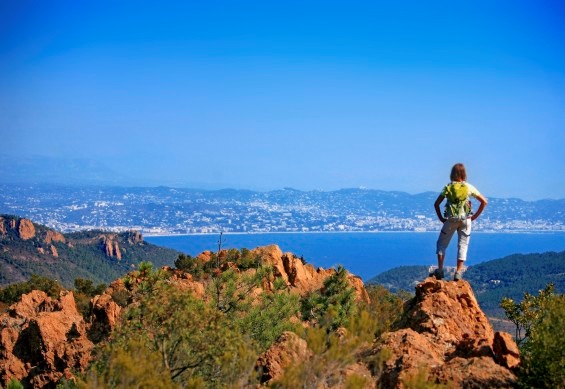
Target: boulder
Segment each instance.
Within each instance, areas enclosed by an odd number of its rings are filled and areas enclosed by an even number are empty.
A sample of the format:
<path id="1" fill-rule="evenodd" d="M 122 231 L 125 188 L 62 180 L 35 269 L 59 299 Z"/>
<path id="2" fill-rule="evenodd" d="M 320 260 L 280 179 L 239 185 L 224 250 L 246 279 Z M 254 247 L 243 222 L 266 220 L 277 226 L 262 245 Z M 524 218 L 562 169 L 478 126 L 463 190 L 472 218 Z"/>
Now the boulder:
<path id="1" fill-rule="evenodd" d="M 58 242 L 65 243 L 66 241 L 64 236 L 60 233 L 49 229 L 45 232 L 45 236 L 44 239 L 45 243 L 50 244 L 53 242 Z"/>
<path id="2" fill-rule="evenodd" d="M 181 290 L 186 290 L 191 291 L 194 296 L 199 299 L 205 299 L 206 285 L 204 281 L 197 281 L 193 279 L 192 275 L 186 272 L 177 269 L 173 269 L 169 267 L 164 267 L 161 269 L 169 274 L 169 281 L 176 286 Z"/>
<path id="3" fill-rule="evenodd" d="M 273 345 L 259 357 L 256 363 L 256 369 L 260 375 L 260 381 L 263 383 L 268 383 L 276 380 L 282 377 L 286 368 L 295 363 L 309 359 L 313 353 L 308 347 L 307 342 L 294 333 L 286 330 Z"/>
<path id="4" fill-rule="evenodd" d="M 63 292 L 58 300 L 53 300 L 43 292 L 35 290 L 23 296 L 20 302 L 13 304 L 6 313 L 0 316 L 0 384 L 5 386 L 13 377 L 19 380 L 27 387 L 40 388 L 51 386 L 63 377 L 72 378 L 74 372 L 84 370 L 88 365 L 93 344 L 86 336 L 86 325 L 82 317 L 77 310 L 72 292 Z"/>
<path id="5" fill-rule="evenodd" d="M 121 307 L 115 302 L 110 294 L 103 293 L 105 294 L 95 296 L 91 300 L 91 304 L 92 308 L 91 312 L 90 321 L 88 328 L 88 336 L 90 340 L 96 343 L 108 337 L 118 322 L 121 311 Z"/>
<path id="6" fill-rule="evenodd" d="M 496 332 L 494 336 L 493 351 L 499 363 L 504 366 L 511 369 L 516 369 L 520 362 L 520 352 L 517 345 L 512 337 L 509 333 L 503 332 Z"/>

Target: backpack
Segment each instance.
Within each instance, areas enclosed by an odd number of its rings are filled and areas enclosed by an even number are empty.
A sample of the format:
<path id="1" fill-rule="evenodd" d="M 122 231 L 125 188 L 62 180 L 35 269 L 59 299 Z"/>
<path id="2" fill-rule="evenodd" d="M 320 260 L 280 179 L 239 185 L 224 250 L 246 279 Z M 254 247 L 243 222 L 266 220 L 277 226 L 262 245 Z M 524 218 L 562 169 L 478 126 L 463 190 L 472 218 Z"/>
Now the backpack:
<path id="1" fill-rule="evenodd" d="M 465 182 L 452 182 L 445 187 L 445 196 L 447 200 L 445 207 L 444 216 L 447 218 L 455 218 L 466 217 L 471 214 L 471 204 L 469 200 L 469 191 Z"/>

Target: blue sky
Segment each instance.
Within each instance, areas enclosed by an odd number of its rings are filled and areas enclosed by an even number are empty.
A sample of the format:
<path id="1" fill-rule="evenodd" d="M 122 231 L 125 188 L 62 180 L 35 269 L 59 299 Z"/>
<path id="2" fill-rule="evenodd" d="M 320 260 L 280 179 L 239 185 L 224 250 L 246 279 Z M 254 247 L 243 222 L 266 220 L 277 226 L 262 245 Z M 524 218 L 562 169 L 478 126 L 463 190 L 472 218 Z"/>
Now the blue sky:
<path id="1" fill-rule="evenodd" d="M 3 2 L 0 6 L 0 131 L 2 153 L 12 158 L 31 156 L 80 158 L 101 163 L 140 184 L 265 189 L 288 187 L 328 190 L 361 186 L 369 188 L 410 192 L 439 191 L 447 180 L 452 163 L 461 161 L 467 165 L 469 179 L 488 197 L 565 198 L 565 4 L 561 1 L 431 2 L 325 1 L 63 2 Z"/>

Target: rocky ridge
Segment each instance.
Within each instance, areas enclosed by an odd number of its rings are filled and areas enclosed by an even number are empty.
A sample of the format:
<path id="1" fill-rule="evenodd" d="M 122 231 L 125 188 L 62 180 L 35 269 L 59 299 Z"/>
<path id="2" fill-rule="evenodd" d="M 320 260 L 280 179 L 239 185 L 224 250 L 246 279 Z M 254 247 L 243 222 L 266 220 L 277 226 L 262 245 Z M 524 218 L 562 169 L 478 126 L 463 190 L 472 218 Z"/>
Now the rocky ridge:
<path id="1" fill-rule="evenodd" d="M 109 283 L 131 270 L 141 261 L 150 261 L 159 267 L 173 263 L 179 253 L 175 250 L 159 247 L 145 242 L 142 235 L 136 231 L 117 233 L 102 231 L 87 231 L 69 234 L 64 234 L 24 218 L 8 215 L 0 215 L 0 286 L 27 280 L 33 274 L 40 274 L 58 280 L 70 288 L 75 278 L 86 278 L 98 282 Z"/>
<path id="2" fill-rule="evenodd" d="M 495 333 L 478 305 L 472 290 L 467 281 L 449 282 L 428 278 L 416 287 L 416 297 L 406 303 L 404 315 L 395 330 L 367 345 L 357 355 L 357 359 L 335 371 L 336 380 L 330 387 L 343 387 L 344 378 L 352 374 L 366 378 L 367 387 L 404 388 L 408 379 L 423 372 L 429 382 L 442 383 L 464 388 L 485 387 L 514 387 L 517 381 L 513 371 L 519 363 L 519 352 L 510 335 L 505 333 Z M 56 382 L 62 378 L 72 379 L 74 373 L 84 371 L 89 363 L 93 346 L 110 335 L 119 321 L 122 309 L 116 298 L 129 292 L 121 278 L 111 284 L 104 293 L 91 299 L 91 315 L 84 319 L 77 311 L 72 292 L 63 292 L 58 299 L 50 299 L 44 292 L 34 291 L 24 296 L 0 317 L 0 384 L 4 385 L 12 378 L 20 379 L 27 387 L 54 387 Z M 277 245 L 252 249 L 266 263 L 273 267 L 275 276 L 283 279 L 291 291 L 302 296 L 323 287 L 323 283 L 335 270 L 316 268 L 303 262 L 291 253 L 283 253 Z M 276 382 L 289 366 L 309 360 L 314 355 L 306 341 L 293 332 L 285 332 L 257 361 L 257 369 L 262 373 L 262 382 L 267 385 Z M 196 280 L 188 273 L 165 266 L 169 282 L 192 293 L 197 297 L 205 299 L 206 280 Z M 362 281 L 350 274 L 347 279 L 356 291 L 358 300 L 368 302 L 369 298 Z M 385 356 L 378 368 L 372 365 L 376 355 Z M 268 293 L 271 286 L 265 285 L 255 293 Z M 131 272 L 128 282 L 135 284 L 140 282 Z M 210 252 L 201 253 L 201 258 L 210 258 Z"/>

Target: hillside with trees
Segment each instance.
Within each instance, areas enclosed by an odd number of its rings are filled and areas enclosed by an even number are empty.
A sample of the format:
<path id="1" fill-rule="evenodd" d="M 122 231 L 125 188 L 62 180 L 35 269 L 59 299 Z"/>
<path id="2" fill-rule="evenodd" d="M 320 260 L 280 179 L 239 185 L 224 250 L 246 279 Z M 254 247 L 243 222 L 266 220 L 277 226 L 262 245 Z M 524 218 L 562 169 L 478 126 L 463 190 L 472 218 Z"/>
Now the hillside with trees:
<path id="1" fill-rule="evenodd" d="M 504 317 L 504 311 L 498 306 L 503 297 L 519 300 L 525 292 L 530 293 L 537 293 L 550 283 L 554 284 L 556 293 L 565 293 L 565 251 L 561 252 L 553 252 L 526 254 L 515 254 L 502 258 L 484 262 L 473 266 L 469 266 L 463 276 L 471 285 L 482 308 L 487 315 L 500 318 Z M 413 292 L 414 286 L 428 276 L 428 268 L 424 266 L 402 266 L 384 272 L 369 280 L 367 284 L 379 284 L 394 292 L 401 290 Z M 447 273 L 445 279 L 451 279 Z"/>
<path id="2" fill-rule="evenodd" d="M 119 233 L 113 233 L 97 230 L 64 234 L 16 216 L 0 215 L 0 286 L 28 280 L 33 274 L 45 276 L 58 281 L 66 287 L 71 287 L 76 278 L 88 279 L 98 283 L 108 283 L 137 267 L 141 261 L 150 261 L 157 266 L 172 265 L 179 253 L 175 250 L 160 247 L 146 242 L 138 232 L 134 231 Z"/>

